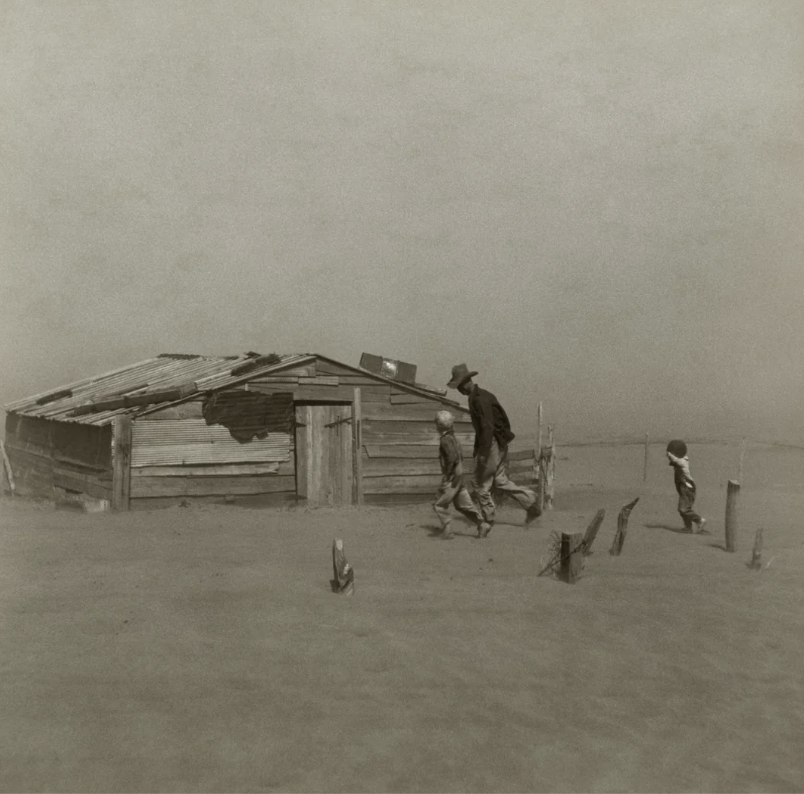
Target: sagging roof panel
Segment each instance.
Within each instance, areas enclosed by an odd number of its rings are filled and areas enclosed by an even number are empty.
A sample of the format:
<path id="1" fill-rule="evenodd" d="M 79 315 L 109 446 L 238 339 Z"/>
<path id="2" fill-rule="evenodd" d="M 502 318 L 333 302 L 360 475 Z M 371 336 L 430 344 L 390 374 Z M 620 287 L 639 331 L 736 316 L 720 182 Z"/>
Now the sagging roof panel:
<path id="1" fill-rule="evenodd" d="M 117 415 L 138 413 L 146 409 L 152 410 L 160 405 L 155 403 L 73 415 L 74 410 L 89 403 L 99 403 L 118 397 L 127 397 L 190 387 L 196 392 L 214 391 L 266 373 L 297 365 L 315 358 L 307 354 L 278 354 L 266 363 L 243 371 L 245 366 L 255 362 L 254 354 L 229 357 L 190 356 L 179 354 L 166 354 L 45 392 L 5 405 L 6 412 L 25 416 L 95 425 L 106 425 Z M 173 400 L 165 400 L 164 405 L 170 404 Z"/>

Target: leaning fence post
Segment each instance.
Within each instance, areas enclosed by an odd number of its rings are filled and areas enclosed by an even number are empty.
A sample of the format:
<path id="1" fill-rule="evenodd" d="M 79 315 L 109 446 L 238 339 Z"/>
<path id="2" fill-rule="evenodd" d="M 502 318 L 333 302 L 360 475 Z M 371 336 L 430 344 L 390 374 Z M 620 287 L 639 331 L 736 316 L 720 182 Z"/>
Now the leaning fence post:
<path id="1" fill-rule="evenodd" d="M 727 490 L 727 498 L 725 524 L 725 544 L 727 552 L 736 552 L 736 535 L 738 520 L 737 511 L 738 499 L 740 491 L 740 486 L 739 482 L 733 480 L 729 480 Z"/>
<path id="2" fill-rule="evenodd" d="M 627 529 L 628 519 L 632 510 L 639 500 L 637 497 L 636 499 L 624 506 L 619 513 L 617 523 L 617 531 L 612 546 L 609 553 L 617 557 L 621 553 L 626 535 Z"/>
<path id="3" fill-rule="evenodd" d="M 595 516 L 587 528 L 583 542 L 583 552 L 585 556 L 589 556 L 592 553 L 591 549 L 597 534 L 605 516 L 605 509 L 600 509 Z"/>

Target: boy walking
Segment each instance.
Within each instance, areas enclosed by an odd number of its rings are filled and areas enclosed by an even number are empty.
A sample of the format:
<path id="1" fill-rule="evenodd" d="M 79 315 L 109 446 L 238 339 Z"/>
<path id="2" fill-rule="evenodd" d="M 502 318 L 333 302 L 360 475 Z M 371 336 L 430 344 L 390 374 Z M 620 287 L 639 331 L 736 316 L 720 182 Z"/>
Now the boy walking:
<path id="1" fill-rule="evenodd" d="M 689 462 L 686 445 L 683 441 L 673 440 L 668 445 L 666 453 L 669 461 L 674 470 L 674 483 L 679 496 L 678 511 L 682 518 L 686 529 L 691 532 L 703 532 L 706 521 L 693 508 L 696 496 L 696 485 L 690 473 Z"/>
<path id="2" fill-rule="evenodd" d="M 474 521 L 478 528 L 478 535 L 483 536 L 487 533 L 488 527 L 481 514 L 475 506 L 464 483 L 464 476 L 461 445 L 455 437 L 453 425 L 454 419 L 450 412 L 441 410 L 435 416 L 436 428 L 440 434 L 439 457 L 442 474 L 442 480 L 433 506 L 442 526 L 442 539 L 448 540 L 455 538 L 451 528 L 452 514 L 450 509 L 452 505 L 461 513 Z"/>

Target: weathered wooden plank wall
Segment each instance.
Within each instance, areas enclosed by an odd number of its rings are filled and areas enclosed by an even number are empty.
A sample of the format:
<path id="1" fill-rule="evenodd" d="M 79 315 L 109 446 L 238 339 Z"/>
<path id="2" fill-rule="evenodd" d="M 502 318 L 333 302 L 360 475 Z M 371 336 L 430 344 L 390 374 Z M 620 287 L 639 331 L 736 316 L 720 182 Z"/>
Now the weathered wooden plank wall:
<path id="1" fill-rule="evenodd" d="M 7 416 L 5 444 L 18 492 L 28 496 L 53 497 L 55 487 L 83 493 L 96 498 L 109 499 L 111 492 L 111 428 L 64 423 L 32 417 L 22 417 L 12 414 Z"/>
<path id="2" fill-rule="evenodd" d="M 187 499 L 197 500 L 282 495 L 281 501 L 296 496 L 296 483 L 293 439 L 289 433 L 269 433 L 265 438 L 242 442 L 233 438 L 228 429 L 220 425 L 207 425 L 202 416 L 200 399 L 140 417 L 134 424 L 132 434 L 132 461 L 130 495 L 132 508 L 169 506 Z"/>

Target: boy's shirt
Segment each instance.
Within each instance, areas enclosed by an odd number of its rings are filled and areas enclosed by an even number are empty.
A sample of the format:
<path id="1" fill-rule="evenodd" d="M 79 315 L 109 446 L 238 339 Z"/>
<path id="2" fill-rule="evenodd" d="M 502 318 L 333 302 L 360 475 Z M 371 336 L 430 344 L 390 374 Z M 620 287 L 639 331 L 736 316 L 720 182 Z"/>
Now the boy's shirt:
<path id="1" fill-rule="evenodd" d="M 696 491 L 696 485 L 690 473 L 688 455 L 680 458 L 668 452 L 669 463 L 674 469 L 674 480 L 676 488 L 680 492 L 681 487 L 686 487 Z"/>
<path id="2" fill-rule="evenodd" d="M 462 455 L 461 445 L 457 440 L 454 434 L 454 430 L 450 429 L 441 434 L 439 449 L 439 458 L 443 477 L 446 481 L 453 482 L 463 474 Z"/>

